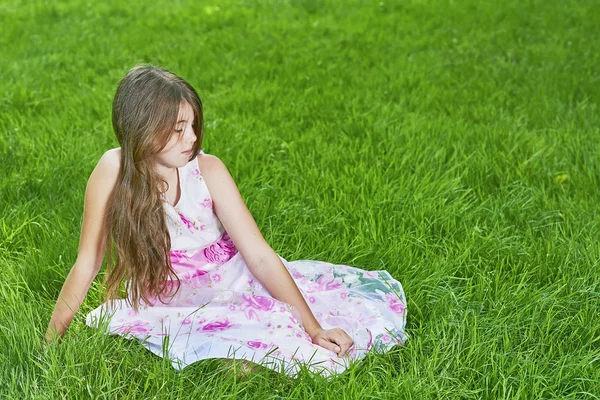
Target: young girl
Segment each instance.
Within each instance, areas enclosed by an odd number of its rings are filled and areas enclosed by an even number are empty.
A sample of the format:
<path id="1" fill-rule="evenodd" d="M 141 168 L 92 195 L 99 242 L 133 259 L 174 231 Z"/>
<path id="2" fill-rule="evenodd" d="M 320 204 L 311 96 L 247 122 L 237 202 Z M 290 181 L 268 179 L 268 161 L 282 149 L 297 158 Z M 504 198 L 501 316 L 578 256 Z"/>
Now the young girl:
<path id="1" fill-rule="evenodd" d="M 120 82 L 113 102 L 112 122 L 120 147 L 105 152 L 90 176 L 85 195 L 84 214 L 78 256 L 61 290 L 46 335 L 48 341 L 59 339 L 65 332 L 99 271 L 106 251 L 109 255 L 105 281 L 108 301 L 86 315 L 87 326 L 107 328 L 109 333 L 137 339 L 153 353 L 170 359 L 177 370 L 201 359 L 214 358 L 242 359 L 294 375 L 302 364 L 313 371 L 327 374 L 341 371 L 372 348 L 384 350 L 405 340 L 405 300 L 401 285 L 385 271 L 370 272 L 347 266 L 317 261 L 287 261 L 277 255 L 265 241 L 224 164 L 217 157 L 202 153 L 203 118 L 201 101 L 193 87 L 176 75 L 155 66 L 136 66 Z M 127 292 L 127 298 L 118 298 L 122 282 Z"/>

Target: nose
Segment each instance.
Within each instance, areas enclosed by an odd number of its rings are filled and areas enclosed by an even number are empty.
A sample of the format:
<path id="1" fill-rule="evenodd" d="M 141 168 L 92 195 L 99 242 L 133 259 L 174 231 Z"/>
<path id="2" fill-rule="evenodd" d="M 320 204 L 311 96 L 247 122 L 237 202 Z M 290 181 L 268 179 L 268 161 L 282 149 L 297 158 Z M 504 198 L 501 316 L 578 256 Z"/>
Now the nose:
<path id="1" fill-rule="evenodd" d="M 185 137 L 186 141 L 192 144 L 197 140 L 193 127 L 191 125 L 187 127 L 186 128 L 185 133 Z"/>

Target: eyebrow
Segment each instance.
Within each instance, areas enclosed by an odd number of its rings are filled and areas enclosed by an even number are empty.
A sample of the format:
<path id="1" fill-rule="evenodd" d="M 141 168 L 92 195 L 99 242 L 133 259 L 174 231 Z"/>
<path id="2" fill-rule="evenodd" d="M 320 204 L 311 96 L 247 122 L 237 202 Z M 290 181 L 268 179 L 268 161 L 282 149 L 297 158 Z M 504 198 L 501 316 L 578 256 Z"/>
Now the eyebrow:
<path id="1" fill-rule="evenodd" d="M 188 121 L 186 120 L 181 120 L 177 121 L 177 123 L 186 122 Z"/>

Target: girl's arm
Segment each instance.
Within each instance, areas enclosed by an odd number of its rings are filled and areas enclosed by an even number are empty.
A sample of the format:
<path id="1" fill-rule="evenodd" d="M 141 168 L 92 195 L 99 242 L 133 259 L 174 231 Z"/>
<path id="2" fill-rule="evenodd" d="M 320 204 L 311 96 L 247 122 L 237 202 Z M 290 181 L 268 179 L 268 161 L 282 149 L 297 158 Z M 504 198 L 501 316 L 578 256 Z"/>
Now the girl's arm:
<path id="1" fill-rule="evenodd" d="M 100 160 L 89 178 L 85 194 L 83 219 L 77 259 L 66 279 L 58 298 L 45 337 L 50 342 L 62 338 L 84 299 L 92 282 L 99 272 L 104 256 L 106 245 L 106 215 L 108 200 L 115 186 L 118 174 L 120 162 L 119 149 L 114 149 L 105 153 Z"/>
<path id="2" fill-rule="evenodd" d="M 212 198 L 214 211 L 226 230 L 252 273 L 276 299 L 294 306 L 300 314 L 305 330 L 311 337 L 314 343 L 337 353 L 341 356 L 353 345 L 352 339 L 341 329 L 324 330 L 317 321 L 288 271 L 281 261 L 279 257 L 265 241 L 243 200 L 236 185 L 224 164 L 215 156 L 202 154 L 198 156 L 198 163 Z"/>

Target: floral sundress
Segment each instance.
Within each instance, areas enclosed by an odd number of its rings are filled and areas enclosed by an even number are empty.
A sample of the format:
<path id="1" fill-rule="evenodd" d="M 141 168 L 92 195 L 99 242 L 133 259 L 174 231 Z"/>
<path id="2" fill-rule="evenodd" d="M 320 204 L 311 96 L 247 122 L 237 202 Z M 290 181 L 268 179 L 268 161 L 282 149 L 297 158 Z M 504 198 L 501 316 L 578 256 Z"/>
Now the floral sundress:
<path id="1" fill-rule="evenodd" d="M 142 345 L 158 356 L 169 358 L 174 368 L 180 369 L 197 361 L 210 358 L 244 359 L 293 376 L 304 366 L 314 372 L 328 375 L 341 372 L 372 349 L 383 351 L 405 342 L 406 302 L 401 284 L 386 271 L 365 271 L 354 267 L 310 260 L 288 261 L 279 257 L 292 276 L 316 318 L 324 329 L 338 327 L 344 329 L 353 339 L 355 344 L 345 357 L 340 358 L 334 353 L 312 343 L 295 308 L 274 298 L 252 274 L 213 211 L 212 200 L 196 159 L 179 169 L 180 199 L 174 207 L 166 199 L 164 204 L 172 246 L 170 259 L 181 283 L 178 292 L 164 304 L 158 301 L 151 305 L 142 305 L 136 313 L 127 299 L 118 299 L 112 308 L 106 302 L 86 315 L 86 324 L 92 328 L 107 328 L 107 333 L 139 340 Z"/>

